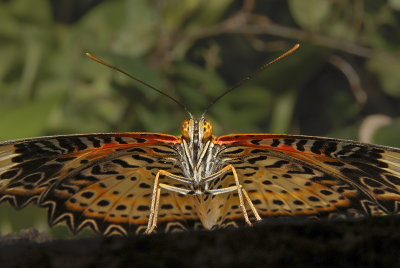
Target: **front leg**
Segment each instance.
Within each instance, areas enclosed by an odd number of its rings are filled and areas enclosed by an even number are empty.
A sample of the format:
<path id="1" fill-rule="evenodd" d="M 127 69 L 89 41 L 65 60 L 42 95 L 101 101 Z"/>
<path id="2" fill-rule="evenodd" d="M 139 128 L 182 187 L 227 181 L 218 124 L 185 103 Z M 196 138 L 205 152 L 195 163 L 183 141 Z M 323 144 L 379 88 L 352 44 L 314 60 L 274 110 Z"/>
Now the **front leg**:
<path id="1" fill-rule="evenodd" d="M 151 204 L 150 213 L 147 227 L 144 234 L 149 234 L 155 230 L 157 223 L 158 212 L 160 199 L 160 195 L 161 189 L 165 189 L 171 191 L 177 192 L 181 194 L 185 195 L 193 191 L 186 189 L 184 189 L 166 184 L 162 183 L 159 183 L 159 176 L 164 175 L 170 178 L 175 179 L 182 182 L 187 182 L 185 183 L 191 182 L 189 179 L 175 175 L 167 171 L 163 170 L 159 170 L 156 175 L 154 183 Z"/>
<path id="2" fill-rule="evenodd" d="M 258 213 L 247 192 L 240 183 L 239 180 L 236 170 L 232 164 L 229 164 L 217 172 L 208 177 L 205 181 L 207 182 L 211 181 L 220 176 L 228 172 L 228 171 L 232 171 L 236 186 L 232 186 L 224 188 L 213 190 L 208 190 L 208 192 L 214 195 L 226 193 L 230 192 L 235 191 L 237 190 L 239 199 L 239 204 L 243 212 L 243 215 L 245 220 L 247 224 L 251 226 L 252 225 L 249 219 L 248 214 L 245 207 L 243 196 L 244 195 L 246 200 L 250 207 L 257 221 L 258 221 L 262 220 Z"/>

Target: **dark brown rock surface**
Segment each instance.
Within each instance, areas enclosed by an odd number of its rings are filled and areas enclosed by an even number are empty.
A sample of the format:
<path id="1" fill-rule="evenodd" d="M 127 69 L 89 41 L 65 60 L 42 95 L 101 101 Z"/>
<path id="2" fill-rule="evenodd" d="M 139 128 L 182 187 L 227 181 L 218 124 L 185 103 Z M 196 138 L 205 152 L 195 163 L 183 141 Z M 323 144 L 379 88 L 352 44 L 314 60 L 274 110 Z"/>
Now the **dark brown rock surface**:
<path id="1" fill-rule="evenodd" d="M 320 221 L 316 222 L 283 222 L 271 224 L 263 223 L 251 228 L 247 227 L 237 229 L 195 232 L 187 232 L 133 236 L 128 238 L 115 237 L 105 238 L 101 237 L 40 242 L 40 239 L 0 239 L 0 267 L 148 267 L 287 267 L 333 267 L 393 267 L 400 266 L 400 217 L 378 217 L 357 221 L 335 222 Z"/>

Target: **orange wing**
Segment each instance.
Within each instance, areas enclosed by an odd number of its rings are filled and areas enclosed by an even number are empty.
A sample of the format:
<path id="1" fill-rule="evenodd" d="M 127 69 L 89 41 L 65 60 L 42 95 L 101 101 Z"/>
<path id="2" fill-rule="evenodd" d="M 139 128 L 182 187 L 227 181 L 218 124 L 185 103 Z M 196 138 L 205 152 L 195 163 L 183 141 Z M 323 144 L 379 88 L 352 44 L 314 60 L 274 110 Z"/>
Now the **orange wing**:
<path id="1" fill-rule="evenodd" d="M 233 164 L 237 171 L 242 184 L 248 193 L 261 216 L 296 215 L 305 215 L 328 216 L 329 218 L 358 217 L 369 215 L 399 214 L 400 186 L 400 150 L 395 148 L 361 143 L 345 140 L 295 135 L 271 135 L 255 134 L 253 135 L 229 135 L 218 138 L 215 143 L 223 147 L 220 156 L 225 162 Z M 234 201 L 226 207 L 225 215 L 226 219 L 236 219 L 240 213 L 240 209 Z"/>
<path id="2" fill-rule="evenodd" d="M 147 133 L 120 133 L 116 134 L 98 134 L 59 136 L 37 138 L 0 143 L 0 202 L 7 200 L 11 204 L 17 208 L 21 208 L 32 202 L 48 209 L 48 220 L 51 225 L 65 221 L 72 231 L 78 231 L 87 225 L 100 233 L 109 234 L 115 231 L 124 234 L 128 232 L 139 232 L 146 227 L 150 211 L 151 197 L 155 176 L 159 169 L 167 170 L 173 173 L 182 175 L 180 169 L 176 167 L 176 162 L 179 157 L 175 145 L 181 141 L 175 136 Z M 185 222 L 192 221 L 192 226 L 197 219 L 190 200 L 183 196 L 177 201 L 178 196 L 171 193 L 164 193 L 160 203 L 159 220 L 167 230 L 173 228 L 175 223 L 180 226 Z M 177 181 L 170 181 L 170 185 L 176 185 Z"/>

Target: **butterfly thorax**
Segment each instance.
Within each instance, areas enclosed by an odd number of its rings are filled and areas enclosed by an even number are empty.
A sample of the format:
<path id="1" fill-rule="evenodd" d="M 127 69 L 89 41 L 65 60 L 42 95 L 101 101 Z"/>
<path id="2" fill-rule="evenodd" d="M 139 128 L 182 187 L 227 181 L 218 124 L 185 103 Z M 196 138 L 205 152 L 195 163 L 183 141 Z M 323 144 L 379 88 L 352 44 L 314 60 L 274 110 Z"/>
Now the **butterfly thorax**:
<path id="1" fill-rule="evenodd" d="M 211 122 L 202 118 L 198 120 L 192 118 L 190 119 L 186 119 L 181 125 L 182 142 L 180 147 L 181 157 L 181 161 L 180 163 L 183 171 L 186 178 L 190 179 L 194 182 L 190 186 L 197 194 L 201 194 L 207 191 L 209 183 L 205 182 L 207 178 L 215 172 L 219 165 L 215 158 L 217 150 L 213 141 L 216 137 L 212 136 L 213 127 Z"/>

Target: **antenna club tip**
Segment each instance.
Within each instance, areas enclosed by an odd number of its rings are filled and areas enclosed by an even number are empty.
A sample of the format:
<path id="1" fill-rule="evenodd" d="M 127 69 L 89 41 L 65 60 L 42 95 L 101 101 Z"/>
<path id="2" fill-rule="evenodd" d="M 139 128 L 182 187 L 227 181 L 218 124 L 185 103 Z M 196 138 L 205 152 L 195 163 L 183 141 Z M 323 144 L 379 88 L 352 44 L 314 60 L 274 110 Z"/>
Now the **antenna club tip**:
<path id="1" fill-rule="evenodd" d="M 85 55 L 91 59 L 98 62 L 110 67 L 107 63 L 104 62 L 98 59 L 94 56 L 88 52 L 85 52 Z M 116 69 L 112 67 L 111 67 L 111 68 Z"/>

